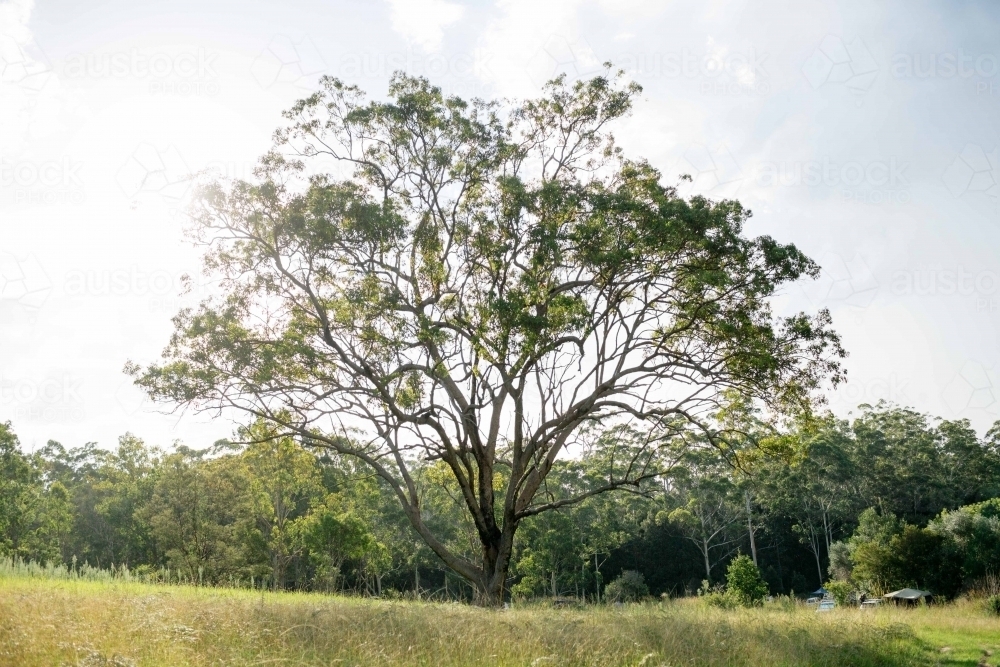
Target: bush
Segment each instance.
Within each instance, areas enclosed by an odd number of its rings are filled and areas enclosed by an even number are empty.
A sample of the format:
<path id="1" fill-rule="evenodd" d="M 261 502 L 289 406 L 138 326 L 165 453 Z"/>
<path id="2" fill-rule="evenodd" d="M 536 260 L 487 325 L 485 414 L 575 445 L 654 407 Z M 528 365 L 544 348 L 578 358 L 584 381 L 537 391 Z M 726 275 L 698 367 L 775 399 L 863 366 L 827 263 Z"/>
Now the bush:
<path id="1" fill-rule="evenodd" d="M 853 586 L 849 582 L 836 580 L 825 583 L 824 588 L 831 594 L 837 605 L 844 606 L 849 603 L 854 590 Z"/>
<path id="2" fill-rule="evenodd" d="M 1000 565 L 1000 499 L 996 498 L 986 502 L 962 507 L 954 511 L 945 511 L 928 526 L 931 530 L 948 538 L 957 550 L 961 563 L 962 575 L 965 580 L 979 579 L 987 576 Z"/>
<path id="3" fill-rule="evenodd" d="M 1000 616 L 1000 595 L 994 595 L 986 599 L 986 608 L 988 613 L 996 616 Z"/>
<path id="4" fill-rule="evenodd" d="M 748 556 L 739 554 L 729 565 L 727 572 L 727 585 L 726 596 L 731 598 L 737 604 L 743 606 L 756 606 L 762 603 L 768 592 L 768 588 L 762 577 L 758 568 Z"/>
<path id="5" fill-rule="evenodd" d="M 851 557 L 849 544 L 842 541 L 831 543 L 829 551 L 829 564 L 828 571 L 830 575 L 834 580 L 847 581 L 851 579 L 853 564 Z"/>
<path id="6" fill-rule="evenodd" d="M 711 607 L 716 607 L 724 609 L 731 609 L 739 605 L 737 601 L 731 596 L 722 593 L 714 592 L 709 592 L 701 597 L 705 604 Z"/>
<path id="7" fill-rule="evenodd" d="M 644 580 L 644 576 L 640 572 L 631 571 L 625 571 L 618 577 L 608 584 L 605 589 L 605 595 L 608 602 L 627 602 L 636 601 L 649 596 L 648 588 Z"/>
<path id="8" fill-rule="evenodd" d="M 962 557 L 953 538 L 947 535 L 949 527 L 957 522 L 953 518 L 944 517 L 930 528 L 923 528 L 905 523 L 890 513 L 881 516 L 870 507 L 859 516 L 859 525 L 849 542 L 850 560 L 855 564 L 851 577 L 862 589 L 874 594 L 905 587 L 923 588 L 946 597 L 954 597 L 962 587 Z"/>

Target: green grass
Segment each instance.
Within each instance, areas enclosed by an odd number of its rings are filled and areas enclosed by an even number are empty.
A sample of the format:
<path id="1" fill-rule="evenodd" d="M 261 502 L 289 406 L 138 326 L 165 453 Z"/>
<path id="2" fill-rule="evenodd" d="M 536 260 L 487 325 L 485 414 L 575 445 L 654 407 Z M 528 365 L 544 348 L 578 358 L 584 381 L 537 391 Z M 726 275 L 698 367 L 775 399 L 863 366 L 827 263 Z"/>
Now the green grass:
<path id="1" fill-rule="evenodd" d="M 799 605 L 735 611 L 709 608 L 694 600 L 616 608 L 553 609 L 541 604 L 500 611 L 450 604 L 379 601 L 305 594 L 155 585 L 116 580 L 100 581 L 7 576 L 0 578 L 0 665 L 20 667 L 74 665 L 90 667 L 277 665 L 533 665 L 537 667 L 563 665 L 858 665 L 996 665 L 1000 659 L 1000 619 L 988 617 L 974 602 L 912 610 L 887 609 L 871 612 L 846 609 L 819 615 Z"/>

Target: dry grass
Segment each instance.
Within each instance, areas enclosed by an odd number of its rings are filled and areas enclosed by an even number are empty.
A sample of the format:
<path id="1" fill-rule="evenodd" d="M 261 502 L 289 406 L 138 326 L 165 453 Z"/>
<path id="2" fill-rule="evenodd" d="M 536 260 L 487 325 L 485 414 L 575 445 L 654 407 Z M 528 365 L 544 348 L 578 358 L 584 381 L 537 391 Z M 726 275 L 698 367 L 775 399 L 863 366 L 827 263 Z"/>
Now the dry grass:
<path id="1" fill-rule="evenodd" d="M 995 664 L 984 652 L 1000 649 L 1000 624 L 971 604 L 907 612 L 892 610 L 863 613 L 852 609 L 819 615 L 801 607 L 732 611 L 708 608 L 694 601 L 620 608 L 554 609 L 538 606 L 499 611 L 457 605 L 375 601 L 292 593 L 276 594 L 237 590 L 13 577 L 0 579 L 0 665 L 22 667 L 72 665 L 95 667 L 210 665 L 560 665 L 824 665 Z"/>

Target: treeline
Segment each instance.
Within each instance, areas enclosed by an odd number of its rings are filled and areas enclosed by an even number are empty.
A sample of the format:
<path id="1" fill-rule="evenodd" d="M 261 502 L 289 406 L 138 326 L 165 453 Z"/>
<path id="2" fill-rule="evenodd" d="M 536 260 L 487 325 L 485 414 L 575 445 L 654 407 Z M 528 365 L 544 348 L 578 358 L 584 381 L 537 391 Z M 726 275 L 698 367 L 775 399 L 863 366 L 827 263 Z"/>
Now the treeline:
<path id="1" fill-rule="evenodd" d="M 741 552 L 757 564 L 772 593 L 808 592 L 830 581 L 836 590 L 875 593 L 911 585 L 953 597 L 1000 569 L 1000 499 L 1000 463 L 1000 430 L 996 426 L 980 439 L 966 421 L 939 421 L 906 409 L 879 404 L 849 421 L 826 416 L 759 439 L 741 452 L 692 447 L 680 453 L 670 474 L 626 493 L 602 494 L 528 520 L 519 533 L 510 591 L 514 597 L 567 596 L 600 600 L 608 583 L 627 570 L 641 573 L 651 594 L 682 595 L 723 583 L 728 563 Z M 472 599 L 472 589 L 443 566 L 412 530 L 389 486 L 346 459 L 272 434 L 260 423 L 239 434 L 247 446 L 220 442 L 199 451 L 181 445 L 167 452 L 126 433 L 111 451 L 91 444 L 68 448 L 52 440 L 38 451 L 24 453 L 10 424 L 0 424 L 0 556 L 72 566 L 114 567 L 165 579 L 206 584 Z M 462 497 L 440 462 L 424 462 L 414 478 L 425 521 L 455 552 L 473 554 L 480 542 L 462 507 Z M 595 488 L 607 468 L 607 448 L 594 448 L 560 464 L 544 490 L 553 500 Z"/>

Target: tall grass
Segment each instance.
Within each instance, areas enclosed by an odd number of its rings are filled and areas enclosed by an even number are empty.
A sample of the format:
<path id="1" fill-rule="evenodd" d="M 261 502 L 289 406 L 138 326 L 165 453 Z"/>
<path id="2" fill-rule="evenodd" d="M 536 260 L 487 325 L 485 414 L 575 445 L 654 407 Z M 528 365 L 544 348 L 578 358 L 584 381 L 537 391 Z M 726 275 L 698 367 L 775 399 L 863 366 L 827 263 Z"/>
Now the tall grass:
<path id="1" fill-rule="evenodd" d="M 74 556 L 72 564 L 52 563 L 41 563 L 14 558 L 0 558 L 0 578 L 17 578 L 105 582 L 113 582 L 157 584 L 168 584 L 199 586 L 204 585 L 200 571 L 189 575 L 166 567 L 154 568 L 145 565 L 131 570 L 126 564 L 112 564 L 106 568 L 95 567 L 87 563 L 78 564 Z M 223 587 L 230 588 L 262 588 L 268 585 L 268 579 L 250 577 L 246 579 L 232 578 Z"/>
<path id="2" fill-rule="evenodd" d="M 985 576 L 973 582 L 969 589 L 969 597 L 976 598 L 987 598 L 1000 596 L 1000 575 L 989 571 Z"/>
<path id="3" fill-rule="evenodd" d="M 729 610 L 710 607 L 697 598 L 635 605 L 557 609 L 542 603 L 519 605 L 507 610 L 489 610 L 459 604 L 373 600 L 303 593 L 177 585 L 175 576 L 162 572 L 134 572 L 123 566 L 105 569 L 28 563 L 0 559 L 0 667 L 114 667 L 270 665 L 497 665 L 554 666 L 801 665 L 836 666 L 953 665 L 997 665 L 993 652 L 1000 652 L 1000 621 L 985 614 L 979 601 L 909 610 L 888 608 L 872 612 L 844 608 L 820 615 L 788 599 L 756 609 Z"/>

